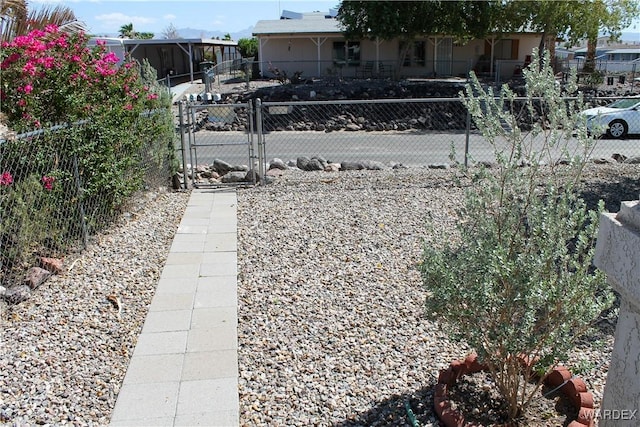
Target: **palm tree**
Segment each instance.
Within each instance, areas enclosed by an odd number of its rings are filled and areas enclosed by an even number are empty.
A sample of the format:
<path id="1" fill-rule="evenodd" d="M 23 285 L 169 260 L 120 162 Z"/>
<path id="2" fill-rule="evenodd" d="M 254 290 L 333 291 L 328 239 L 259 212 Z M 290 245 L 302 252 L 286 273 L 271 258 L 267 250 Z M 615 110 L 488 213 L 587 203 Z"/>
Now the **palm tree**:
<path id="1" fill-rule="evenodd" d="M 130 23 L 124 25 L 120 27 L 119 34 L 120 34 L 120 38 L 128 38 L 132 39 L 136 37 L 137 33 L 135 31 L 132 23 Z"/>
<path id="2" fill-rule="evenodd" d="M 73 11 L 71 8 L 59 4 L 54 6 L 45 6 L 36 10 L 28 10 L 27 4 L 26 0 L 0 0 L 0 41 L 8 41 L 20 35 L 24 35 L 35 29 L 43 29 L 48 25 L 56 25 L 62 30 L 70 33 L 81 32 L 86 32 L 86 25 L 82 22 L 77 20 Z"/>

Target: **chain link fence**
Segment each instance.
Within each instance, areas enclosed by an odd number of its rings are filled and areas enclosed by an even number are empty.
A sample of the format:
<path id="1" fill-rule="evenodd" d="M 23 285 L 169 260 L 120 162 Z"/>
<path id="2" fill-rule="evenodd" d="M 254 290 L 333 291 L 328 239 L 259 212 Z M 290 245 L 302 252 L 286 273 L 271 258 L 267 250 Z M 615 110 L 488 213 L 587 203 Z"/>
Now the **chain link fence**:
<path id="1" fill-rule="evenodd" d="M 0 224 L 0 285 L 7 287 L 22 282 L 26 271 L 32 266 L 37 266 L 39 257 L 60 257 L 85 247 L 91 236 L 106 228 L 124 208 L 131 208 L 139 191 L 154 190 L 171 185 L 171 171 L 175 169 L 173 158 L 173 137 L 169 142 L 155 131 L 168 116 L 162 112 L 154 112 L 140 117 L 129 131 L 131 136 L 126 141 L 113 135 L 112 128 L 104 124 L 85 121 L 17 135 L 0 139 L 0 211 L 2 218 Z"/>
<path id="2" fill-rule="evenodd" d="M 184 167 L 194 186 L 224 184 L 219 165 L 224 164 L 226 169 L 255 167 L 261 178 L 277 164 L 309 170 L 323 170 L 331 163 L 342 170 L 353 169 L 378 169 L 392 167 L 447 167 L 455 163 L 494 162 L 494 148 L 481 134 L 459 98 L 429 98 L 425 99 L 391 99 L 271 102 L 255 101 L 255 127 L 252 107 L 245 104 L 229 104 L 222 106 L 186 104 L 183 108 L 193 119 L 186 125 L 190 131 L 182 136 L 186 152 L 192 154 L 184 160 Z M 598 131 L 604 132 L 591 153 L 592 159 L 611 159 L 614 154 L 619 158 L 640 156 L 640 98 L 596 98 L 586 100 L 584 109 L 609 105 L 620 100 L 624 102 L 614 115 L 591 113 L 590 125 L 600 120 Z M 516 98 L 512 104 L 505 104 L 505 109 L 514 113 L 520 131 L 529 132 L 537 122 L 544 126 L 543 99 L 531 111 L 523 98 Z M 569 136 L 568 150 L 581 150 L 577 139 Z M 503 131 L 508 134 L 514 124 L 502 121 Z M 551 154 L 557 159 L 572 153 L 558 151 Z M 220 111 L 232 112 L 226 121 L 220 119 Z M 575 98 L 566 98 L 567 108 L 574 104 Z M 543 145 L 544 135 L 538 135 L 539 147 Z"/>

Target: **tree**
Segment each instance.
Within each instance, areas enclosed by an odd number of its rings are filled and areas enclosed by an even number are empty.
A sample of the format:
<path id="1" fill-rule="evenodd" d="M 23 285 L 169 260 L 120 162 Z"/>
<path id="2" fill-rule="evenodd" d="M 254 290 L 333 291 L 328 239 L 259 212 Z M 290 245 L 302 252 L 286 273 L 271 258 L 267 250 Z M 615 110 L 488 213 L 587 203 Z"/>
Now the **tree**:
<path id="1" fill-rule="evenodd" d="M 170 23 L 162 32 L 161 34 L 162 38 L 167 39 L 178 39 L 182 38 L 178 32 L 177 28 L 172 24 L 174 23 Z"/>
<path id="2" fill-rule="evenodd" d="M 256 57 L 258 53 L 258 42 L 256 38 L 242 38 L 238 40 L 238 49 L 243 58 L 247 58 Z"/>
<path id="3" fill-rule="evenodd" d="M 227 32 L 224 36 L 223 40 L 232 40 L 232 38 L 230 34 L 228 33 Z"/>
<path id="4" fill-rule="evenodd" d="M 0 2 L 0 41 L 8 41 L 20 35 L 25 35 L 32 31 L 37 29 L 42 30 L 48 25 L 56 25 L 61 31 L 69 33 L 86 32 L 85 24 L 77 20 L 73 11 L 69 7 L 61 5 L 51 6 L 45 6 L 38 9 L 29 10 L 25 0 L 4 0 Z"/>
<path id="5" fill-rule="evenodd" d="M 139 32 L 135 31 L 133 24 L 129 23 L 122 26 L 119 31 L 120 35 L 120 38 L 139 39 L 151 39 L 154 37 L 154 33 L 146 32 Z"/>
<path id="6" fill-rule="evenodd" d="M 121 26 L 119 32 L 120 38 L 128 38 L 132 39 L 136 37 L 136 33 L 134 30 L 133 23 L 129 23 Z"/>
<path id="7" fill-rule="evenodd" d="M 416 37 L 428 35 L 442 35 L 453 36 L 460 40 L 483 37 L 503 25 L 502 1 L 448 1 L 428 0 L 424 1 L 342 1 L 337 18 L 341 25 L 347 39 L 356 39 L 376 37 L 386 40 L 398 38 L 403 42 L 404 48 L 400 55 L 399 66 L 404 63 L 404 58 L 411 47 Z"/>
<path id="8" fill-rule="evenodd" d="M 619 36 L 621 28 L 628 26 L 633 18 L 640 16 L 640 7 L 635 0 L 592 0 L 558 1 L 541 0 L 543 1 L 511 1 L 505 4 L 505 18 L 522 24 L 522 28 L 542 33 L 539 50 L 547 49 L 553 53 L 556 40 L 560 38 L 568 41 L 568 44 L 573 45 L 584 39 L 588 39 L 589 47 L 585 67 L 589 70 L 594 68 L 595 48 L 598 36 L 602 32 L 607 33 L 614 38 Z"/>
<path id="9" fill-rule="evenodd" d="M 604 32 L 615 38 L 635 18 L 640 17 L 640 4 L 635 0 L 591 0 L 557 1 L 550 0 L 528 1 L 513 0 L 499 1 L 440 1 L 436 0 L 418 1 L 354 1 L 344 0 L 340 6 L 338 18 L 347 39 L 378 37 L 388 41 L 399 37 L 406 47 L 399 59 L 401 67 L 405 55 L 416 36 L 432 36 L 443 35 L 452 36 L 462 41 L 510 32 L 533 31 L 541 33 L 539 49 L 553 52 L 556 40 L 562 38 L 573 44 L 584 39 L 589 40 L 588 62 L 592 64 L 598 35 Z"/>
<path id="10" fill-rule="evenodd" d="M 618 39 L 622 28 L 628 27 L 634 18 L 640 17 L 640 3 L 634 0 L 591 0 L 582 2 L 580 7 L 576 7 L 575 16 L 572 23 L 571 30 L 567 35 L 570 44 L 575 45 L 578 40 L 587 39 L 588 46 L 586 58 L 584 66 L 584 71 L 591 71 L 595 70 L 595 56 L 598 36 L 602 33 L 609 35 L 613 39 Z"/>

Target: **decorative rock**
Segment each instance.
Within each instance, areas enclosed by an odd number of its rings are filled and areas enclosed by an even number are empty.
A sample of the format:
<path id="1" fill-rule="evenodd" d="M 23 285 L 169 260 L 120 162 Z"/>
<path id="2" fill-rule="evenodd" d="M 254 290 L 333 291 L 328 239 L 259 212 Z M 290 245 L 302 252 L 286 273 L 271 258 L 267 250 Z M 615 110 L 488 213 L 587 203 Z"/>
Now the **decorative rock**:
<path id="1" fill-rule="evenodd" d="M 3 296 L 4 300 L 8 303 L 13 305 L 18 304 L 30 298 L 31 294 L 31 288 L 27 285 L 18 285 L 10 288 L 6 290 Z"/>
<path id="2" fill-rule="evenodd" d="M 429 163 L 428 168 L 433 169 L 445 169 L 445 170 L 450 168 L 450 165 L 447 163 L 433 163 L 435 164 L 430 164 Z"/>
<path id="3" fill-rule="evenodd" d="M 611 162 L 608 159 L 604 158 L 595 158 L 591 160 L 594 162 L 592 163 L 599 164 L 607 164 Z"/>
<path id="4" fill-rule="evenodd" d="M 282 169 L 276 168 L 271 168 L 273 169 L 269 169 L 266 173 L 266 176 L 272 177 L 276 177 L 280 176 L 284 174 L 284 172 Z"/>
<path id="5" fill-rule="evenodd" d="M 279 169 L 284 170 L 288 169 L 288 167 L 284 162 L 284 161 L 278 158 L 273 158 L 269 163 L 269 170 L 274 169 Z"/>
<path id="6" fill-rule="evenodd" d="M 221 177 L 221 182 L 226 183 L 233 183 L 246 182 L 247 173 L 242 171 L 231 171 L 233 172 L 229 172 Z"/>
<path id="7" fill-rule="evenodd" d="M 361 170 L 364 169 L 364 165 L 362 163 L 358 162 L 352 162 L 348 161 L 346 162 L 341 162 L 341 166 L 340 170 L 345 171 Z"/>
<path id="8" fill-rule="evenodd" d="M 300 168 L 306 171 L 320 171 L 324 170 L 324 166 L 321 160 L 317 158 L 314 157 L 307 162 L 304 168 Z"/>
<path id="9" fill-rule="evenodd" d="M 36 289 L 49 278 L 52 274 L 51 272 L 42 268 L 38 267 L 32 267 L 27 271 L 26 276 L 23 282 L 28 285 L 32 291 Z"/>
<path id="10" fill-rule="evenodd" d="M 249 167 L 246 165 L 232 165 L 230 169 L 230 172 L 245 172 L 249 171 Z"/>
<path id="11" fill-rule="evenodd" d="M 40 263 L 41 267 L 55 274 L 59 274 L 63 272 L 63 260 L 56 258 L 44 257 L 40 257 Z"/>
<path id="12" fill-rule="evenodd" d="M 221 175 L 224 175 L 228 173 L 232 170 L 232 165 L 220 159 L 214 159 L 213 163 L 211 167 L 214 171 Z"/>
<path id="13" fill-rule="evenodd" d="M 623 163 L 627 158 L 626 156 L 618 153 L 614 153 L 612 156 L 612 160 L 613 158 L 616 162 Z"/>
<path id="14" fill-rule="evenodd" d="M 341 167 L 341 164 L 339 163 L 329 163 L 324 169 L 325 172 L 336 172 L 340 171 Z"/>
<path id="15" fill-rule="evenodd" d="M 625 161 L 624 159 L 624 163 L 629 164 L 640 164 L 640 156 L 634 156 L 636 157 L 627 158 Z"/>
<path id="16" fill-rule="evenodd" d="M 298 157 L 296 161 L 296 165 L 299 169 L 303 170 L 307 170 L 307 166 L 310 161 L 311 160 L 307 157 L 303 156 L 299 157 Z"/>
<path id="17" fill-rule="evenodd" d="M 257 170 L 253 169 L 246 172 L 244 179 L 245 182 L 254 183 L 259 183 L 260 181 L 260 176 Z"/>
<path id="18" fill-rule="evenodd" d="M 386 168 L 384 164 L 382 162 L 376 161 L 367 160 L 362 162 L 362 165 L 364 169 L 369 170 L 382 170 Z"/>

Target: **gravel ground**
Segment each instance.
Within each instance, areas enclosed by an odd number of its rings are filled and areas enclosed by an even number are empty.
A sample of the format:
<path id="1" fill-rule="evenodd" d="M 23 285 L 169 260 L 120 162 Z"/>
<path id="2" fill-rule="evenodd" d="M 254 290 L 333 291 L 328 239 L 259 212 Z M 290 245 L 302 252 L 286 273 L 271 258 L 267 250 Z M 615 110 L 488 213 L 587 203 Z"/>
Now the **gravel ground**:
<path id="1" fill-rule="evenodd" d="M 131 356 L 144 321 L 174 235 L 188 199 L 188 193 L 167 193 L 158 195 L 149 194 L 116 224 L 113 231 L 97 236 L 84 253 L 68 256 L 64 261 L 67 270 L 64 274 L 52 277 L 33 293 L 30 299 L 18 305 L 0 308 L 0 425 L 104 425 L 108 423 Z M 123 307 L 121 317 L 106 297 L 119 297 Z"/>
<path id="2" fill-rule="evenodd" d="M 423 317 L 424 292 L 416 266 L 421 260 L 422 240 L 437 245 L 454 225 L 454 211 L 461 202 L 463 189 L 452 181 L 452 171 L 408 170 L 336 174 L 291 172 L 270 186 L 239 192 L 239 347 L 241 422 L 245 425 L 408 425 L 406 403 L 423 426 L 437 425 L 432 409 L 432 392 L 439 370 L 469 352 L 464 344 L 450 341 L 439 327 Z M 599 405 L 610 357 L 613 325 L 603 320 L 599 333 L 582 343 L 569 363 L 585 380 Z M 619 201 L 637 194 L 640 176 L 637 165 L 590 166 L 585 187 L 587 197 L 594 199 L 593 190 L 603 191 L 609 205 L 619 206 Z M 433 234 L 425 232 L 428 218 L 435 225 Z"/>
<path id="3" fill-rule="evenodd" d="M 452 179 L 453 170 L 412 169 L 391 171 L 323 173 L 290 171 L 268 186 L 238 190 L 239 358 L 241 421 L 243 425 L 406 425 L 406 403 L 424 426 L 437 425 L 431 410 L 431 393 L 439 369 L 446 367 L 452 359 L 464 357 L 469 350 L 462 343 L 448 341 L 445 332 L 421 316 L 424 295 L 416 265 L 420 260 L 422 239 L 436 245 L 454 225 L 454 212 L 462 197 L 462 189 Z M 99 236 L 84 253 L 66 258 L 67 273 L 49 279 L 27 302 L 1 310 L 2 344 L 0 351 L 0 423 L 11 425 L 99 425 L 107 423 L 189 193 L 178 192 L 146 198 L 110 232 Z M 636 165 L 591 166 L 585 188 L 593 194 L 602 194 L 613 207 L 621 201 L 637 197 L 640 173 Z M 604 323 L 600 335 L 584 341 L 572 361 L 583 366 L 583 376 L 599 404 L 610 356 L 612 324 Z M 124 306 L 121 318 L 106 297 L 119 296 Z M 434 233 L 427 236 L 425 225 L 429 216 L 437 226 Z"/>

